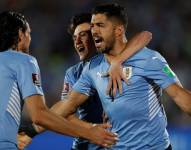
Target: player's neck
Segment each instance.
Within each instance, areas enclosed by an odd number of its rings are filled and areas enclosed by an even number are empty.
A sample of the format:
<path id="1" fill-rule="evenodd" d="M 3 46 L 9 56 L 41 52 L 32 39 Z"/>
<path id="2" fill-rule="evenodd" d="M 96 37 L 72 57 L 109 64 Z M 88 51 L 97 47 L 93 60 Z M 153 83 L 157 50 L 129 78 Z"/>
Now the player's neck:
<path id="1" fill-rule="evenodd" d="M 120 40 L 116 40 L 116 41 L 113 48 L 110 50 L 109 54 L 115 56 L 119 55 L 126 47 L 127 43 L 127 41 L 126 37 L 124 37 Z"/>

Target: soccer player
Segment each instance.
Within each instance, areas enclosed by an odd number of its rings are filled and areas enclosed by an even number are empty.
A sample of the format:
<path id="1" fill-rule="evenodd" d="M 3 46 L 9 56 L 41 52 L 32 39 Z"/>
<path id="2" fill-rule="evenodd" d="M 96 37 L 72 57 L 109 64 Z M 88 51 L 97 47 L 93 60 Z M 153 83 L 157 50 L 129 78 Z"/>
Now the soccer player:
<path id="1" fill-rule="evenodd" d="M 91 18 L 91 14 L 89 13 L 83 13 L 73 17 L 71 20 L 70 28 L 69 29 L 70 33 L 73 37 L 74 46 L 78 54 L 80 59 L 79 63 L 69 68 L 66 72 L 65 76 L 63 89 L 61 98 L 62 100 L 66 100 L 73 86 L 77 81 L 80 77 L 82 71 L 84 67 L 91 58 L 97 54 L 97 52 L 91 33 L 90 26 Z M 102 119 L 103 112 L 101 103 L 98 95 L 96 91 L 92 91 L 95 93 L 91 96 L 90 96 L 88 101 L 80 106 L 78 109 L 79 119 L 87 121 L 93 123 L 102 123 L 103 121 L 103 117 Z M 89 141 L 83 139 L 77 138 L 74 139 L 74 140 L 72 149 L 77 150 L 92 150 L 101 149 L 101 147 L 100 146 L 89 143 Z M 151 38 L 151 37 L 150 33 L 143 33 L 145 34 L 139 35 L 139 39 L 143 39 L 138 42 L 133 46 L 135 47 L 136 45 L 136 51 L 137 51 L 145 46 Z M 52 109 L 57 112 L 60 110 L 61 111 L 59 114 L 63 114 L 61 112 L 65 110 L 64 109 L 60 103 L 57 103 Z M 137 36 L 134 40 L 138 40 Z M 118 65 L 116 69 L 120 67 Z"/>
<path id="2" fill-rule="evenodd" d="M 171 148 L 169 137 L 166 128 L 167 123 L 165 114 L 162 103 L 161 103 L 162 89 L 171 97 L 182 110 L 190 114 L 191 114 L 191 96 L 190 92 L 181 86 L 178 79 L 165 60 L 158 52 L 145 48 L 138 52 L 129 59 L 126 60 L 123 64 L 123 71 L 129 83 L 127 85 L 122 81 L 123 89 L 123 93 L 121 94 L 117 92 L 116 96 L 108 95 L 105 92 L 109 79 L 105 74 L 110 65 L 104 55 L 107 54 L 113 55 L 114 57 L 118 56 L 127 44 L 127 40 L 125 34 L 127 23 L 126 18 L 127 18 L 125 10 L 123 7 L 117 4 L 109 4 L 105 5 L 97 6 L 93 11 L 91 22 L 91 29 L 96 47 L 102 53 L 96 56 L 87 64 L 82 73 L 80 78 L 74 86 L 67 101 L 65 101 L 65 110 L 63 116 L 68 116 L 71 114 L 92 95 L 92 89 L 96 89 L 102 102 L 103 108 L 107 115 L 112 126 L 111 131 L 118 133 L 119 140 L 115 145 L 111 145 L 113 150 L 124 150 L 131 149 L 136 150 L 145 149 L 152 150 L 150 149 L 159 150 L 170 150 Z"/>
<path id="3" fill-rule="evenodd" d="M 91 57 L 92 57 L 96 54 L 96 50 L 95 45 L 93 39 L 91 35 L 90 25 L 91 19 L 91 14 L 87 13 L 88 14 L 84 13 L 85 14 L 80 14 L 75 16 L 71 19 L 71 23 L 69 29 L 70 34 L 72 35 L 75 49 L 79 56 L 80 60 L 80 62 L 73 66 L 68 69 L 67 70 L 65 75 L 63 89 L 62 91 L 61 100 L 65 100 L 69 94 L 72 88 L 75 83 L 79 78 L 84 67 Z M 97 93 L 96 94 L 96 90 L 93 96 L 89 97 L 89 101 L 88 101 L 80 106 L 78 110 L 79 118 L 86 121 L 93 123 L 101 123 L 103 122 L 102 115 L 103 113 L 102 106 Z M 72 149 L 77 150 L 89 150 L 87 149 L 95 150 L 101 148 L 100 146 L 89 143 L 87 140 L 79 138 L 75 138 L 73 142 L 73 144 Z M 54 111 L 59 111 L 60 108 L 63 112 L 65 108 L 61 108 L 61 107 L 60 103 L 59 103 L 53 107 Z"/>
<path id="4" fill-rule="evenodd" d="M 83 13 L 73 17 L 71 20 L 71 23 L 69 27 L 69 31 L 73 38 L 74 46 L 78 54 L 80 59 L 79 63 L 71 67 L 66 71 L 63 89 L 61 99 L 66 100 L 72 88 L 75 83 L 79 78 L 84 67 L 90 59 L 97 54 L 96 48 L 91 34 L 90 22 L 91 22 L 91 13 Z M 90 97 L 88 101 L 80 106 L 78 110 L 79 118 L 81 119 L 95 124 L 103 122 L 102 113 L 103 115 L 102 106 L 99 97 L 96 91 L 94 91 L 94 94 Z M 136 36 L 132 38 L 129 43 L 125 50 L 125 55 L 121 55 L 123 56 L 128 57 L 132 54 L 145 46 L 150 41 L 152 36 L 150 32 L 141 32 Z M 80 138 L 75 138 L 73 144 L 72 149 L 77 150 L 92 150 L 101 149 L 101 147 L 97 145 L 92 144 L 88 141 L 84 139 Z M 62 112 L 65 110 L 64 101 L 60 101 L 60 102 L 53 106 L 51 110 L 56 113 L 62 115 Z M 25 146 L 31 141 L 29 137 L 23 136 L 19 136 L 19 140 L 21 150 Z M 123 58 L 118 57 L 115 61 L 115 63 L 118 62 L 113 69 L 115 71 L 112 73 L 109 74 L 114 76 L 114 75 L 119 67 L 119 63 L 123 61 Z M 69 117 L 72 121 L 82 125 L 88 126 L 82 122 L 74 116 L 73 115 Z M 114 59 L 111 58 L 112 64 Z"/>
<path id="5" fill-rule="evenodd" d="M 64 118 L 57 116 L 48 109 L 44 102 L 44 98 L 42 89 L 40 81 L 40 71 L 36 59 L 25 53 L 29 53 L 29 47 L 31 39 L 30 34 L 30 28 L 28 23 L 24 16 L 16 12 L 8 11 L 0 13 L 0 84 L 0 91 L 1 95 L 0 102 L 0 150 L 17 150 L 17 142 L 16 137 L 18 129 L 20 122 L 21 112 L 23 103 L 25 102 L 28 110 L 33 122 L 46 128 L 63 134 L 85 138 L 86 138 L 95 143 L 106 147 L 109 142 L 114 144 L 117 139 L 115 134 L 110 132 L 105 129 L 109 127 L 109 125 L 105 124 L 94 126 L 88 129 L 73 123 Z"/>

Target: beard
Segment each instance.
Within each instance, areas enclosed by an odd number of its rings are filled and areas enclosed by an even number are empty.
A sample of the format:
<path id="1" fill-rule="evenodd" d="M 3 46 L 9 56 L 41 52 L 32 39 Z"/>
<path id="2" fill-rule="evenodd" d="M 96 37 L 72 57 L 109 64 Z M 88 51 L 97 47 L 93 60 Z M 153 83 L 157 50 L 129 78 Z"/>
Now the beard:
<path id="1" fill-rule="evenodd" d="M 105 53 L 109 53 L 110 52 L 112 48 L 110 47 L 104 47 L 106 48 L 102 48 L 98 49 L 98 52 Z"/>
<path id="2" fill-rule="evenodd" d="M 97 52 L 104 53 L 108 53 L 113 49 L 115 41 L 116 41 L 114 32 L 113 32 L 109 34 L 106 35 L 108 36 L 102 37 L 101 35 L 95 34 L 93 35 L 95 44 L 97 51 Z"/>
<path id="3" fill-rule="evenodd" d="M 102 49 L 101 47 L 99 51 L 102 53 L 106 53 L 107 54 L 113 49 L 115 41 L 115 40 L 114 36 L 113 38 L 105 42 L 105 45 Z"/>

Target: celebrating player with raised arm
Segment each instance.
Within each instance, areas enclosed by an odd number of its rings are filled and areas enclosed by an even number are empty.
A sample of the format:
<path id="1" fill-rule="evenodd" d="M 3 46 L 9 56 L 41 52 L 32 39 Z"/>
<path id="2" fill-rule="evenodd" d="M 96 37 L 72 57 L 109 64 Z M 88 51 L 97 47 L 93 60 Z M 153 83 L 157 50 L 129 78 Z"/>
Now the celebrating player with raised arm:
<path id="1" fill-rule="evenodd" d="M 70 33 L 73 38 L 74 46 L 78 54 L 81 61 L 77 64 L 71 67 L 66 71 L 63 89 L 61 98 L 62 100 L 52 107 L 51 110 L 56 113 L 62 115 L 65 109 L 65 101 L 69 95 L 71 91 L 73 86 L 77 81 L 80 77 L 81 73 L 86 65 L 91 59 L 97 55 L 97 51 L 91 34 L 91 29 L 90 25 L 91 19 L 91 13 L 83 13 L 72 17 L 69 29 Z M 108 55 L 108 59 L 112 64 L 112 68 L 108 71 L 107 76 L 113 76 L 109 79 L 116 79 L 120 78 L 118 85 L 121 81 L 121 78 L 126 80 L 120 72 L 121 67 L 120 66 L 124 59 L 124 57 L 129 58 L 132 54 L 136 52 L 148 44 L 152 37 L 151 32 L 143 31 L 132 38 L 129 42 L 124 50 L 119 57 L 115 58 Z M 98 95 L 96 91 L 89 99 L 88 101 L 80 106 L 78 110 L 79 118 L 89 122 L 98 124 L 103 122 L 102 113 L 103 113 L 101 103 Z M 80 138 L 75 138 L 73 144 L 72 149 L 77 150 L 92 150 L 101 149 L 101 147 L 97 145 L 92 144 L 88 141 L 84 139 Z M 85 123 L 79 120 L 75 115 L 70 115 L 69 120 L 84 127 L 91 128 L 92 124 Z M 28 141 L 28 137 L 23 136 L 24 141 Z M 18 140 L 22 143 L 22 140 Z M 24 144 L 20 145 L 23 146 Z"/>
<path id="2" fill-rule="evenodd" d="M 170 150 L 171 146 L 168 134 L 166 128 L 167 122 L 161 99 L 163 89 L 176 103 L 181 109 L 191 115 L 191 96 L 190 92 L 181 86 L 178 79 L 171 69 L 166 61 L 158 52 L 145 48 L 138 52 L 129 59 L 125 60 L 123 64 L 123 72 L 128 80 L 128 84 L 122 82 L 123 92 L 121 95 L 118 91 L 115 96 L 106 94 L 105 92 L 109 79 L 105 74 L 106 74 L 110 66 L 104 54 L 108 54 L 116 57 L 121 53 L 128 43 L 125 34 L 127 22 L 125 8 L 117 4 L 108 4 L 99 6 L 94 9 L 91 22 L 91 29 L 95 43 L 97 49 L 102 53 L 91 59 L 84 69 L 80 78 L 74 86 L 67 101 L 65 101 L 65 109 L 62 115 L 65 117 L 69 116 L 74 113 L 77 108 L 83 103 L 87 101 L 88 97 L 92 95 L 92 89 L 96 89 L 98 93 L 104 109 L 112 126 L 111 131 L 117 132 L 119 139 L 116 144 L 112 146 L 112 150 L 143 149 L 151 149 Z"/>

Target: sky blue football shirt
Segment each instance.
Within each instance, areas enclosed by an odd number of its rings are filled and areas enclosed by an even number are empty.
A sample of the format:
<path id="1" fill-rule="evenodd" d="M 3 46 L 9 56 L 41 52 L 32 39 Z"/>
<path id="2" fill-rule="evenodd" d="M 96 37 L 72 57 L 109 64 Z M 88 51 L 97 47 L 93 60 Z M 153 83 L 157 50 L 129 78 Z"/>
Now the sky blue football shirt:
<path id="1" fill-rule="evenodd" d="M 4 149 L 6 148 L 5 144 L 8 147 L 12 144 L 16 145 L 17 142 L 16 137 L 17 134 L 21 116 L 22 104 L 24 103 L 24 99 L 29 96 L 37 94 L 42 95 L 43 95 L 43 93 L 40 82 L 40 72 L 36 59 L 33 57 L 23 53 L 14 51 L 12 50 L 6 50 L 8 51 L 0 52 L 0 95 L 1 93 L 0 102 L 0 149 Z M 7 144 L 9 143 L 10 145 Z"/>
<path id="2" fill-rule="evenodd" d="M 123 64 L 123 71 L 125 75 L 129 82 L 128 84 L 123 83 L 123 93 L 121 96 L 118 92 L 113 102 L 111 96 L 106 95 L 106 89 L 108 82 L 108 77 L 103 75 L 107 72 L 109 67 L 108 63 L 102 54 L 98 55 L 97 57 L 93 58 L 84 70 L 80 78 L 73 88 L 76 91 L 87 95 L 91 95 L 91 89 L 94 88 L 97 90 L 103 106 L 104 110 L 108 116 L 109 120 L 112 125 L 111 131 L 118 133 L 119 137 L 119 141 L 111 149 L 118 150 L 141 150 L 149 150 L 147 149 L 161 150 L 167 148 L 169 144 L 169 137 L 166 128 L 167 123 L 166 120 L 166 116 L 161 102 L 162 90 L 163 89 L 176 82 L 178 82 L 177 78 L 168 65 L 166 61 L 158 52 L 151 50 L 147 48 L 143 48 L 143 49 L 127 60 Z"/>
<path id="3" fill-rule="evenodd" d="M 92 96 L 90 97 L 88 101 L 81 105 L 78 109 L 79 118 L 86 121 L 93 123 L 102 123 L 103 121 L 102 117 L 103 111 L 101 103 L 98 95 L 96 91 L 94 90 L 92 90 Z M 77 81 L 80 77 L 83 70 L 83 69 L 87 63 L 86 63 L 82 61 L 73 66 L 68 69 L 67 70 L 65 74 L 64 83 L 61 98 L 62 100 L 67 99 L 67 97 L 70 91 L 72 90 L 73 86 Z M 75 138 L 73 144 L 73 149 L 80 150 L 99 150 L 104 149 L 99 146 L 91 143 L 87 140 L 80 138 Z"/>

